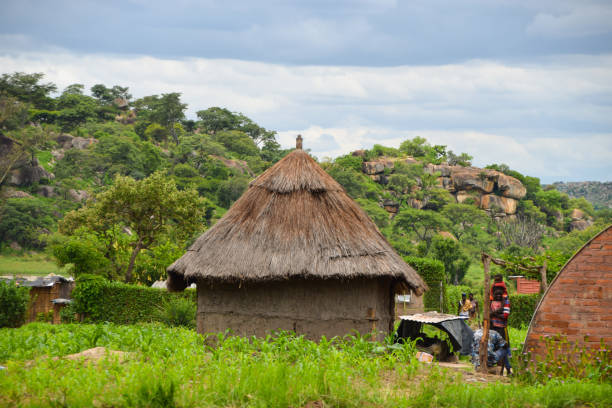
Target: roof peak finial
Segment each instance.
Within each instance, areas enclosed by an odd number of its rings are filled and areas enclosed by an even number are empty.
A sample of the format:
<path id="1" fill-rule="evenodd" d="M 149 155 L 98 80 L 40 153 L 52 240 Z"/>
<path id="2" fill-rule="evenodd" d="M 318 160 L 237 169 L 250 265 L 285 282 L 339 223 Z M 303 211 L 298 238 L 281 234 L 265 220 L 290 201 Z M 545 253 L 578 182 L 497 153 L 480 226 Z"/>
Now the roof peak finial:
<path id="1" fill-rule="evenodd" d="M 299 133 L 296 139 L 296 149 L 302 150 L 302 145 L 303 139 L 301 135 Z"/>

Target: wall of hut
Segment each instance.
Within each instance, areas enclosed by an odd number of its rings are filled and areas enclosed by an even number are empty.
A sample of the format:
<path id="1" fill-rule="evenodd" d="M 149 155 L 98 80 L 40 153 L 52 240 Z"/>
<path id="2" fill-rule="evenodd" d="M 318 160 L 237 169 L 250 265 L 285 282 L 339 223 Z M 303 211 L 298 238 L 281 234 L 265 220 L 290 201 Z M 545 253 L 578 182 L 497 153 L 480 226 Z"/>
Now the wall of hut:
<path id="1" fill-rule="evenodd" d="M 611 225 L 587 244 L 564 266 L 550 286 L 537 307 L 529 328 L 524 349 L 544 357 L 546 351 L 544 336 L 563 335 L 570 342 L 578 342 L 588 347 L 599 348 L 601 340 L 607 345 L 608 349 L 612 348 L 612 228 Z"/>
<path id="2" fill-rule="evenodd" d="M 198 311 L 197 318 L 198 332 L 222 332 L 229 328 L 235 335 L 248 336 L 263 336 L 277 329 L 292 331 L 309 339 L 318 340 L 324 335 L 328 338 L 350 334 L 355 330 L 364 335 L 376 331 L 382 331 L 377 337 L 381 341 L 392 327 L 394 314 L 394 298 L 391 292 L 391 279 L 386 278 L 378 279 L 358 279 L 344 280 L 298 279 L 283 281 L 243 283 L 240 285 L 227 283 L 210 285 L 202 282 L 198 284 Z"/>
<path id="3" fill-rule="evenodd" d="M 48 286 L 34 286 L 30 288 L 30 302 L 26 314 L 26 322 L 34 322 L 40 314 L 46 314 L 54 311 L 54 307 L 52 300 L 59 298 L 70 298 L 72 290 L 74 286 L 74 282 L 63 282 L 59 280 Z M 53 320 L 59 322 L 59 313 L 55 312 Z"/>
<path id="4" fill-rule="evenodd" d="M 405 293 L 410 295 L 410 301 L 406 303 L 405 299 L 398 299 L 396 296 L 395 309 L 395 318 L 399 320 L 399 316 L 415 314 L 424 312 L 424 304 L 423 295 L 419 296 L 415 293 L 411 291 L 408 291 Z"/>

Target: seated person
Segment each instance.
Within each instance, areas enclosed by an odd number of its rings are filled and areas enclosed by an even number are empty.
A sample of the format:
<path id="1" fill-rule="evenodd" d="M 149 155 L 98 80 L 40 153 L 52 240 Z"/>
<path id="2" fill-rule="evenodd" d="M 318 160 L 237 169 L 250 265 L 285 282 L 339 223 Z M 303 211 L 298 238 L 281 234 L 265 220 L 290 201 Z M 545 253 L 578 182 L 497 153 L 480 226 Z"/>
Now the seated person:
<path id="1" fill-rule="evenodd" d="M 492 367 L 496 365 L 501 361 L 506 368 L 509 375 L 511 374 L 511 369 L 508 357 L 508 347 L 506 347 L 506 343 L 500 334 L 494 330 L 490 330 L 489 333 L 487 352 L 487 366 Z M 483 335 L 483 329 L 479 329 L 474 332 L 472 347 L 472 362 L 477 370 L 480 364 L 479 353 L 480 342 Z"/>

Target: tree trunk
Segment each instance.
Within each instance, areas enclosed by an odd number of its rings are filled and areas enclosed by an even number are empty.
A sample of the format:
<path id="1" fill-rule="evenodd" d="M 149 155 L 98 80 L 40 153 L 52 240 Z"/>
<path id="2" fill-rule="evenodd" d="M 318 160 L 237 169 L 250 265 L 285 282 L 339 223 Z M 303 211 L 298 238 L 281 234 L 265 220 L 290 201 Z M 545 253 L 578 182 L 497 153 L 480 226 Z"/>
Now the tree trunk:
<path id="1" fill-rule="evenodd" d="M 139 252 L 142 248 L 142 240 L 139 240 L 133 250 L 130 259 L 127 271 L 126 272 L 125 279 L 126 283 L 130 283 L 132 280 L 132 272 L 135 262 L 135 260 Z"/>
<path id="2" fill-rule="evenodd" d="M 541 285 L 541 293 L 545 293 L 548 287 L 547 280 L 547 262 L 548 261 L 544 260 L 543 265 L 538 269 L 540 269 Z"/>
<path id="3" fill-rule="evenodd" d="M 179 145 L 179 142 L 174 125 L 174 123 L 171 123 L 170 125 L 171 129 L 171 133 L 174 141 L 176 145 Z"/>
<path id="4" fill-rule="evenodd" d="M 483 333 L 479 347 L 479 358 L 480 364 L 479 371 L 486 373 L 488 372 L 487 362 L 488 360 L 488 344 L 490 321 L 490 297 L 489 293 L 490 275 L 489 267 L 490 263 L 490 256 L 483 253 L 482 256 L 482 260 L 484 268 L 484 276 L 483 319 Z"/>

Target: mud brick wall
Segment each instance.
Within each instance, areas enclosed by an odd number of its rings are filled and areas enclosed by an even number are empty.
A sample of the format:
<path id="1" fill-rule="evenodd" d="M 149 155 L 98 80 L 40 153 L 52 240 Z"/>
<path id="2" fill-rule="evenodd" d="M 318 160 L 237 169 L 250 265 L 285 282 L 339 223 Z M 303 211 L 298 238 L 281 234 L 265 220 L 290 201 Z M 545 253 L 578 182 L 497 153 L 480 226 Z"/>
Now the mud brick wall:
<path id="1" fill-rule="evenodd" d="M 200 333 L 217 333 L 230 329 L 234 335 L 263 337 L 278 329 L 292 331 L 311 340 L 319 340 L 323 335 L 328 338 L 350 334 L 355 330 L 364 335 L 370 334 L 373 330 L 380 332 L 377 338 L 382 341 L 393 325 L 393 313 L 394 299 L 391 292 L 392 282 L 387 278 L 346 280 L 298 279 L 271 282 L 229 283 L 207 284 L 198 282 L 198 297 L 197 328 Z"/>
<path id="2" fill-rule="evenodd" d="M 594 348 L 599 347 L 601 339 L 607 344 L 608 349 L 612 348 L 612 225 L 594 238 L 581 249 L 574 256 L 559 273 L 542 299 L 536 310 L 528 331 L 524 351 L 530 351 L 542 357 L 545 353 L 544 336 L 565 335 L 569 342 L 578 341 L 586 346 Z"/>

